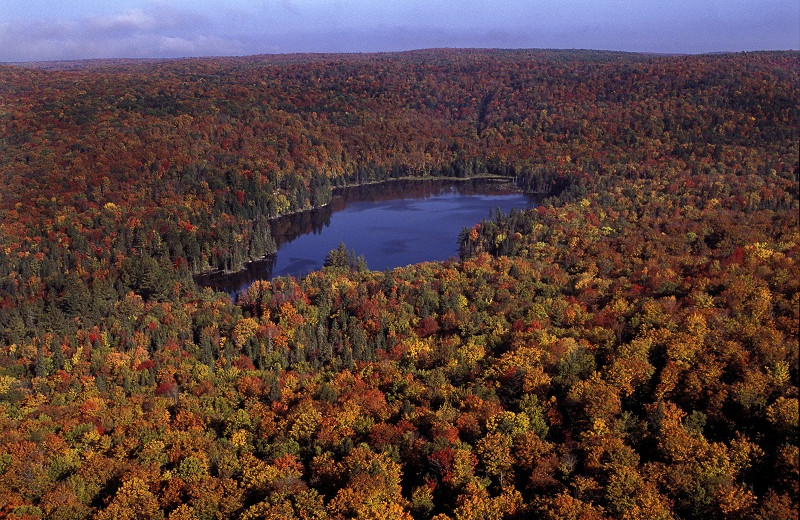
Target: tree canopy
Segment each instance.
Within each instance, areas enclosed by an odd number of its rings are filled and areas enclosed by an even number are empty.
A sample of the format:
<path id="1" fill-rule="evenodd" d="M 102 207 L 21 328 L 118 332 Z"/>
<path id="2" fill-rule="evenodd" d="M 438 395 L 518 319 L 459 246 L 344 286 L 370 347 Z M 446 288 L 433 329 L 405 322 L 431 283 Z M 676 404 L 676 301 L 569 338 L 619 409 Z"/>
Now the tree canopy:
<path id="1" fill-rule="evenodd" d="M 637 519 L 797 519 L 798 473 L 799 172 L 800 68 L 796 51 L 695 56 L 656 56 L 601 52 L 445 50 L 375 55 L 291 55 L 38 67 L 0 66 L 0 367 L 0 516 L 11 519 L 150 518 L 415 519 Z M 305 277 L 257 281 L 236 299 L 196 285 L 192 275 L 211 269 L 233 270 L 275 248 L 268 219 L 328 203 L 333 187 L 407 177 L 466 176 L 504 175 L 526 190 L 548 195 L 540 206 L 478 222 L 459 236 L 461 260 L 371 272 L 343 245 L 328 254 L 328 266 Z"/>

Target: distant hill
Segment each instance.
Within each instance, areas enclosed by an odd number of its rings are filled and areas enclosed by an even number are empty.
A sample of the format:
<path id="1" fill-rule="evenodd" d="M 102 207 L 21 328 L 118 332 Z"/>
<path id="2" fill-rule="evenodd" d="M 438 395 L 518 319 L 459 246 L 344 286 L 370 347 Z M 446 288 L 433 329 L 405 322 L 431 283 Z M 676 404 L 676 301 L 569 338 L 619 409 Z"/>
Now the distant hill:
<path id="1" fill-rule="evenodd" d="M 434 49 L 390 54 L 285 55 L 171 60 L 109 60 L 0 66 L 0 517 L 19 519 L 203 518 L 642 519 L 797 519 L 798 439 L 799 203 L 800 52 L 668 56 L 573 50 Z M 477 222 L 458 236 L 461 260 L 370 273 L 361 263 L 335 262 L 303 278 L 255 282 L 238 300 L 196 286 L 192 275 L 207 270 L 236 270 L 274 248 L 268 219 L 328 203 L 333 187 L 404 178 L 469 177 L 505 176 L 520 188 L 546 197 L 538 208 Z"/>

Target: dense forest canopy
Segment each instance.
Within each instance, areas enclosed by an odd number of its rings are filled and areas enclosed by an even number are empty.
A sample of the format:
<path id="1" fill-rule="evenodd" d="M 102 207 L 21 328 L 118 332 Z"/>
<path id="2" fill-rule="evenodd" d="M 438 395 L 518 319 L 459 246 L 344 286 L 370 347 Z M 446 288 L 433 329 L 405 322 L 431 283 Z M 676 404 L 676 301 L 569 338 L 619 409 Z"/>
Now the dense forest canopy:
<path id="1" fill-rule="evenodd" d="M 798 142 L 800 114 L 800 53 L 772 52 L 694 56 L 661 56 L 585 51 L 430 50 L 396 54 L 312 55 L 0 66 L 0 454 L 0 516 L 16 519 L 130 518 L 611 519 L 798 518 L 798 349 L 800 228 L 798 224 Z M 461 261 L 422 264 L 380 273 L 345 259 L 303 278 L 257 282 L 234 304 L 228 296 L 197 287 L 191 275 L 211 269 L 233 270 L 273 249 L 269 218 L 327 204 L 333 187 L 409 177 L 470 177 L 489 174 L 510 177 L 524 190 L 549 195 L 541 206 L 480 222 L 460 235 Z"/>

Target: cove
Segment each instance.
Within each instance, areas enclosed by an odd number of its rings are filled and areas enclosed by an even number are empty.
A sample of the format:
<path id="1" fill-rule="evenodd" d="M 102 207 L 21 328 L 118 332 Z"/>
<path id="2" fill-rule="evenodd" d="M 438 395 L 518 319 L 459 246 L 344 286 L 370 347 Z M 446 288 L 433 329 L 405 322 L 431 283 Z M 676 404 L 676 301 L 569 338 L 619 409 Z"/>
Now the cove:
<path id="1" fill-rule="evenodd" d="M 197 283 L 235 296 L 259 279 L 268 280 L 280 276 L 300 277 L 322 267 L 326 254 L 342 242 L 357 255 L 363 255 L 370 270 L 382 270 L 428 261 L 444 261 L 458 256 L 458 237 L 463 227 L 470 227 L 499 210 L 503 212 L 530 207 L 536 204 L 536 197 L 516 191 L 506 180 L 475 179 L 462 181 L 435 181 L 407 180 L 337 189 L 330 205 L 277 219 L 271 223 L 271 232 L 277 246 L 277 252 L 247 264 L 244 270 L 233 273 L 216 273 L 196 276 Z"/>

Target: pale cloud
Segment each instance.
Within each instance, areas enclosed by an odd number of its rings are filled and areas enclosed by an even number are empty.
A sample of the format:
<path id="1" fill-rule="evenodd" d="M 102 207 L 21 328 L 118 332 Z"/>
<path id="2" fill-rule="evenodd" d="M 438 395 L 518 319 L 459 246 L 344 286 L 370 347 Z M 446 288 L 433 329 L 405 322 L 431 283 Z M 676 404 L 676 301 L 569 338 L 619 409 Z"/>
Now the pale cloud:
<path id="1" fill-rule="evenodd" d="M 128 10 L 122 13 L 90 16 L 85 17 L 84 21 L 89 32 L 105 32 L 119 34 L 165 32 L 163 31 L 193 32 L 199 29 L 208 29 L 213 28 L 210 19 L 206 16 L 196 12 L 178 8 L 164 4 L 150 4 L 146 10 L 140 8 Z"/>
<path id="2" fill-rule="evenodd" d="M 242 54 L 245 48 L 235 37 L 227 38 L 214 33 L 208 19 L 200 14 L 163 5 L 152 4 L 148 11 L 141 9 L 132 9 L 117 14 L 93 15 L 74 20 L 52 20 L 13 22 L 0 22 L 0 61 L 64 60 L 90 58 L 115 58 L 119 57 L 146 58 Z"/>
<path id="3" fill-rule="evenodd" d="M 126 57 L 131 58 L 154 58 L 296 52 L 364 52 L 405 50 L 431 47 L 586 48 L 649 52 L 686 53 L 800 48 L 800 4 L 795 0 L 677 0 L 665 4 L 662 0 L 605 0 L 596 2 L 581 0 L 464 0 L 456 3 L 449 0 L 244 0 L 229 3 L 216 0 L 164 0 L 154 3 L 147 0 L 84 0 L 71 9 L 61 0 L 0 0 L 0 62 Z M 40 8 L 47 1 L 48 9 Z"/>
<path id="4" fill-rule="evenodd" d="M 133 32 L 147 32 L 155 30 L 159 25 L 157 19 L 151 14 L 147 14 L 138 9 L 128 11 L 124 13 L 107 16 L 93 16 L 86 19 L 87 30 L 103 33 L 125 34 Z"/>

